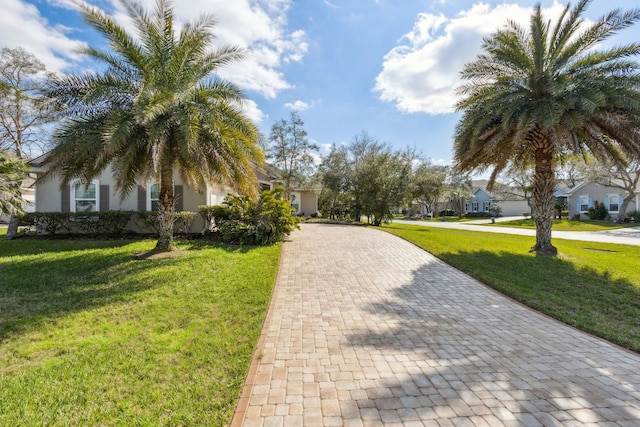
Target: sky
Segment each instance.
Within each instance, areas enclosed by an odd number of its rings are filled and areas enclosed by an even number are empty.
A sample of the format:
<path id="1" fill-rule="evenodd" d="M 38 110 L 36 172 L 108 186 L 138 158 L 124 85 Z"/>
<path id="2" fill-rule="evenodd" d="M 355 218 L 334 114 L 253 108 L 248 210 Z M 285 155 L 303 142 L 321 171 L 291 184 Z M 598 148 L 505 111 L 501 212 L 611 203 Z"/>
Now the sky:
<path id="1" fill-rule="evenodd" d="M 453 158 L 453 134 L 462 113 L 455 111 L 456 87 L 461 83 L 458 72 L 481 52 L 482 37 L 492 34 L 511 19 L 526 25 L 534 5 L 540 3 L 548 17 L 556 16 L 567 3 L 558 1 L 429 0 L 172 0 L 179 22 L 185 22 L 210 13 L 216 21 L 216 42 L 222 45 L 236 45 L 245 49 L 244 61 L 219 69 L 219 76 L 238 85 L 247 97 L 246 114 L 253 119 L 263 134 L 268 137 L 272 124 L 296 111 L 303 121 L 309 140 L 321 146 L 321 154 L 327 154 L 332 144 L 346 144 L 362 132 L 397 149 L 413 148 L 438 164 L 449 164 Z M 0 47 L 22 47 L 32 53 L 52 71 L 60 73 L 83 73 L 95 67 L 76 52 L 80 46 L 103 47 L 103 39 L 81 20 L 72 0 L 0 0 Z M 637 7 L 636 0 L 592 0 L 585 17 L 595 20 L 611 9 Z M 89 4 L 99 7 L 128 27 L 121 3 L 117 0 L 88 0 Z M 638 25 L 622 32 L 607 42 L 607 47 L 639 39 Z M 150 10 L 156 0 L 136 0 Z"/>

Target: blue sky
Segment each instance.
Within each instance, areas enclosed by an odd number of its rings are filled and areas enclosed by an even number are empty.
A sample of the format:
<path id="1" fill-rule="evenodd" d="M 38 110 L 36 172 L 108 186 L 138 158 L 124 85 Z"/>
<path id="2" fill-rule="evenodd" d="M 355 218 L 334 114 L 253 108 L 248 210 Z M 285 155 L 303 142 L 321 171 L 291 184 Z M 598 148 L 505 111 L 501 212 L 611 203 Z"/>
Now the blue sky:
<path id="1" fill-rule="evenodd" d="M 526 23 L 535 1 L 401 0 L 174 0 L 176 15 L 183 22 L 205 13 L 213 14 L 218 23 L 215 31 L 220 43 L 239 45 L 246 49 L 245 61 L 223 69 L 220 74 L 240 86 L 248 97 L 247 112 L 267 136 L 274 121 L 288 117 L 291 111 L 297 111 L 304 122 L 309 138 L 321 146 L 323 155 L 331 144 L 347 143 L 356 135 L 364 131 L 374 138 L 399 148 L 414 147 L 438 163 L 448 164 L 452 159 L 453 132 L 460 115 L 453 111 L 459 70 L 480 52 L 481 39 L 511 19 Z M 102 41 L 80 19 L 71 0 L 2 0 L 0 7 L 0 45 L 11 47 L 22 46 L 43 61 L 52 72 L 80 72 L 92 67 L 73 51 L 83 44 L 99 45 Z M 630 8 L 635 1 L 592 0 L 586 17 L 594 19 L 614 7 Z M 97 6 L 117 17 L 123 17 L 118 0 L 89 0 L 90 4 Z M 637 26 L 623 32 L 608 43 L 615 44 L 630 42 L 638 33 Z M 539 1 L 550 17 L 559 12 L 566 2 Z M 138 0 L 150 9 L 156 0 Z"/>

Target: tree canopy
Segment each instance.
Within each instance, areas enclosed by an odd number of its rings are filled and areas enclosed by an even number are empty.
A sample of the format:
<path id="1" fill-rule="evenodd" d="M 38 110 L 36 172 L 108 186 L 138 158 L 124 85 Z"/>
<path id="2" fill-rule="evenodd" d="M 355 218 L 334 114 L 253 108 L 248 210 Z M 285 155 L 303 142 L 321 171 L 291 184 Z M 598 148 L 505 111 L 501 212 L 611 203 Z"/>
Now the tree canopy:
<path id="1" fill-rule="evenodd" d="M 25 202 L 22 196 L 21 185 L 28 172 L 28 166 L 15 154 L 7 150 L 0 150 L 0 215 L 13 215 L 24 212 Z"/>
<path id="2" fill-rule="evenodd" d="M 33 55 L 22 48 L 9 48 L 5 47 L 0 50 L 0 149 L 13 151 L 20 158 L 26 158 L 38 155 L 45 151 L 48 145 L 48 135 L 44 125 L 50 120 L 50 113 L 45 99 L 42 94 L 42 90 L 48 75 L 45 65 Z"/>
<path id="3" fill-rule="evenodd" d="M 296 112 L 292 112 L 289 119 L 290 120 L 282 119 L 273 124 L 269 138 L 269 148 L 267 151 L 267 157 L 278 170 L 279 177 L 283 182 L 286 197 L 290 197 L 291 187 L 293 183 L 300 185 L 307 183 L 315 168 L 313 153 L 318 152 L 318 146 L 308 140 L 307 133 L 304 128 L 304 123 L 300 117 Z"/>
<path id="4" fill-rule="evenodd" d="M 402 151 L 394 150 L 387 144 L 381 143 L 364 132 L 355 136 L 349 145 L 338 148 L 334 145 L 331 153 L 323 159 L 320 169 L 321 180 L 325 185 L 321 199 L 328 208 L 330 215 L 337 207 L 341 212 L 347 212 L 350 218 L 358 222 L 364 214 L 370 219 L 373 225 L 379 225 L 384 221 L 393 218 L 393 210 L 402 206 L 410 193 L 410 179 L 415 154 L 410 150 Z"/>

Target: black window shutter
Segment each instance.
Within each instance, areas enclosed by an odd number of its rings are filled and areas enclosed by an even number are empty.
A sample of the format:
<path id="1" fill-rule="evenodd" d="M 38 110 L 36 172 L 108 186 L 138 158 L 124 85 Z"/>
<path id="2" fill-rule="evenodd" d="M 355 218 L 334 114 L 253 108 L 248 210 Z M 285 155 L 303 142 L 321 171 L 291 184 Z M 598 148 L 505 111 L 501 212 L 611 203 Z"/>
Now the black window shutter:
<path id="1" fill-rule="evenodd" d="M 139 185 L 138 188 L 138 210 L 141 211 L 145 211 L 147 206 L 146 201 L 146 188 L 143 186 Z"/>
<path id="2" fill-rule="evenodd" d="M 65 185 L 61 190 L 61 212 L 69 212 L 71 211 L 70 200 L 70 185 Z"/>
<path id="3" fill-rule="evenodd" d="M 110 198 L 109 189 L 109 185 L 100 185 L 100 211 L 108 211 L 110 208 L 109 204 Z"/>

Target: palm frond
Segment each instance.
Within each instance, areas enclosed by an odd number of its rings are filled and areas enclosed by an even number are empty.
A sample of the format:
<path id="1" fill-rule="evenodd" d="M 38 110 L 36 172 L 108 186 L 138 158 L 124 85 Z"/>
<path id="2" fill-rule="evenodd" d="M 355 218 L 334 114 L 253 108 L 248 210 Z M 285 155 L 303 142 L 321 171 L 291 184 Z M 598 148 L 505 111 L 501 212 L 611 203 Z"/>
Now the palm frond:
<path id="1" fill-rule="evenodd" d="M 135 25 L 136 35 L 130 35 L 110 17 L 98 9 L 86 6 L 81 7 L 84 19 L 105 37 L 111 50 L 86 49 L 85 53 L 107 65 L 105 72 L 67 76 L 52 80 L 47 93 L 56 103 L 63 121 L 54 137 L 56 146 L 47 160 L 52 173 L 60 173 L 64 183 L 79 177 L 87 181 L 101 173 L 109 164 L 122 198 L 131 193 L 139 182 L 158 179 L 168 167 L 177 167 L 186 184 L 191 185 L 218 181 L 250 191 L 256 182 L 251 165 L 264 159 L 259 144 L 259 132 L 240 110 L 245 95 L 234 85 L 214 76 L 218 68 L 241 59 L 243 50 L 234 46 L 219 46 L 212 49 L 214 21 L 208 14 L 186 24 L 177 33 L 173 8 L 170 0 L 157 0 L 152 11 L 148 12 L 133 0 L 120 0 Z"/>

